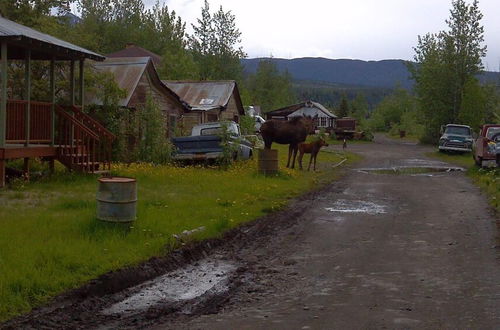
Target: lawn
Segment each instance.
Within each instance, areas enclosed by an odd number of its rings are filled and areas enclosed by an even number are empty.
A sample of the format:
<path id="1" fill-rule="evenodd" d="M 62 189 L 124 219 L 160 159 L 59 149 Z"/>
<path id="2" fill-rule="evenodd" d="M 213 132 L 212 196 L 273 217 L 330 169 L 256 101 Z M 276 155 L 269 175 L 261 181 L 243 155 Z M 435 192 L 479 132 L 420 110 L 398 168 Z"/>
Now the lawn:
<path id="1" fill-rule="evenodd" d="M 500 168 L 492 169 L 482 169 L 475 165 L 471 153 L 456 154 L 450 153 L 436 152 L 427 153 L 428 156 L 463 167 L 467 169 L 467 174 L 473 181 L 476 184 L 487 194 L 491 205 L 500 213 Z"/>
<path id="2" fill-rule="evenodd" d="M 196 167 L 154 166 L 147 164 L 115 165 L 112 174 L 135 177 L 138 181 L 138 220 L 127 226 L 104 223 L 95 219 L 95 199 L 97 184 L 95 176 L 63 173 L 28 184 L 15 184 L 9 189 L 0 190 L 0 217 L 2 225 L 0 231 L 0 321 L 5 320 L 46 302 L 52 297 L 112 270 L 139 263 L 151 257 L 168 254 L 178 244 L 172 235 L 203 226 L 205 230 L 196 233 L 194 239 L 214 238 L 227 230 L 281 208 L 292 198 L 335 179 L 340 171 L 331 166 L 342 160 L 344 155 L 324 151 L 318 155 L 319 172 L 312 172 L 284 169 L 287 148 L 279 145 L 280 173 L 272 178 L 257 174 L 257 160 L 235 163 L 227 172 L 214 168 Z M 356 160 L 356 155 L 345 154 L 349 162 Z"/>

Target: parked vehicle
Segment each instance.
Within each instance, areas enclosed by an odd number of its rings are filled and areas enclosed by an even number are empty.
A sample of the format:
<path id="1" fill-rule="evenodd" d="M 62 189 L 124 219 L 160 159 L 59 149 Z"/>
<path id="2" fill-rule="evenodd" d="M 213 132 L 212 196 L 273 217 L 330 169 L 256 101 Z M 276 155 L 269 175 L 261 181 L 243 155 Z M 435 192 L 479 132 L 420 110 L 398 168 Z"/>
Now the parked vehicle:
<path id="1" fill-rule="evenodd" d="M 260 129 L 262 125 L 265 121 L 261 116 L 257 115 L 253 116 L 253 117 L 255 121 L 255 132 L 260 132 Z"/>
<path id="2" fill-rule="evenodd" d="M 500 160 L 500 124 L 488 124 L 482 126 L 478 135 L 474 143 L 473 150 L 473 157 L 477 165 L 482 167 L 493 166 L 499 166 Z"/>
<path id="3" fill-rule="evenodd" d="M 239 125 L 231 121 L 223 123 L 217 122 L 208 123 L 197 125 L 192 128 L 191 136 L 173 138 L 172 141 L 175 147 L 173 158 L 177 160 L 204 160 L 217 159 L 223 157 L 223 148 L 220 143 L 222 131 L 225 124 L 231 136 L 231 142 L 235 147 L 233 158 L 250 159 L 253 154 L 252 144 L 241 136 L 241 131 Z"/>
<path id="4" fill-rule="evenodd" d="M 470 127 L 465 125 L 449 124 L 442 128 L 442 135 L 439 141 L 439 151 L 444 152 L 444 151 L 465 152 L 472 152 L 472 147 L 473 141 L 472 132 Z"/>

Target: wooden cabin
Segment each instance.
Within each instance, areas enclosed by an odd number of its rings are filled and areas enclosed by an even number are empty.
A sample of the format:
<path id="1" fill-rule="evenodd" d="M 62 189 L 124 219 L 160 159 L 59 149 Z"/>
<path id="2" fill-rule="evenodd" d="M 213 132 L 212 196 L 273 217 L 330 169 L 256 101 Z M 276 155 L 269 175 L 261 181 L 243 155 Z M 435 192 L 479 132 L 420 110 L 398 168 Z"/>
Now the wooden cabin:
<path id="1" fill-rule="evenodd" d="M 185 133 L 190 134 L 192 126 L 203 123 L 225 120 L 231 120 L 238 123 L 241 116 L 245 116 L 245 111 L 241 99 L 238 87 L 236 82 L 231 80 L 227 81 L 173 81 L 163 80 L 164 84 L 179 96 L 180 100 L 188 105 L 190 111 L 183 115 L 182 122 Z"/>
<path id="2" fill-rule="evenodd" d="M 161 110 L 165 120 L 165 136 L 172 138 L 183 115 L 190 110 L 186 103 L 182 102 L 178 95 L 168 88 L 160 79 L 155 67 L 153 57 L 113 57 L 94 64 L 94 68 L 100 72 L 109 72 L 113 75 L 118 86 L 126 92 L 125 97 L 119 101 L 118 105 L 124 108 L 140 110 L 145 107 L 147 96 L 150 95 Z M 102 101 L 90 95 L 88 102 L 93 104 L 102 105 Z"/>
<path id="3" fill-rule="evenodd" d="M 71 170 L 93 172 L 110 169 L 111 146 L 114 136 L 105 128 L 93 119 L 82 112 L 84 96 L 84 79 L 83 68 L 85 59 L 103 61 L 104 57 L 88 50 L 0 17 L 0 188 L 5 185 L 6 160 L 24 158 L 24 174 L 29 179 L 29 163 L 31 158 L 42 157 L 53 165 L 54 160 L 58 160 Z M 50 61 L 50 77 L 47 82 L 50 87 L 51 100 L 44 102 L 31 99 L 31 61 Z M 8 67 L 11 60 L 24 61 L 24 86 L 23 99 L 8 99 Z M 67 63 L 69 74 L 69 104 L 61 105 L 55 102 L 55 62 Z M 76 67 L 78 67 L 78 92 L 76 88 Z M 77 97 L 82 104 L 76 104 Z"/>

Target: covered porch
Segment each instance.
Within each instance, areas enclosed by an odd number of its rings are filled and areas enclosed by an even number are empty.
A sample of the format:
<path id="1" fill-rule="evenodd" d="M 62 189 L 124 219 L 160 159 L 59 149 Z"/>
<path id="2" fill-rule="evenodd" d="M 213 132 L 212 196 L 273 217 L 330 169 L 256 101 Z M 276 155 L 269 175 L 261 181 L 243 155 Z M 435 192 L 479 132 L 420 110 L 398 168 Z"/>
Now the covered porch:
<path id="1" fill-rule="evenodd" d="M 70 169 L 88 172 L 109 169 L 111 156 L 111 144 L 114 138 L 113 134 L 83 112 L 84 88 L 84 64 L 85 58 L 100 61 L 105 57 L 1 17 L 0 19 L 0 187 L 5 186 L 5 169 L 7 160 L 24 158 L 24 174 L 29 179 L 29 163 L 31 158 L 42 157 L 50 162 L 52 168 L 54 160 L 58 160 Z M 48 78 L 49 100 L 40 101 L 31 99 L 32 92 L 31 75 L 32 61 L 46 61 L 48 65 Z M 8 75 L 10 62 L 23 63 L 24 73 L 23 89 L 21 99 L 9 98 L 9 93 L 13 94 Z M 56 64 L 67 63 L 67 74 L 69 89 L 65 95 L 69 101 L 66 106 L 56 104 Z M 76 86 L 76 67 L 78 67 L 78 92 Z"/>

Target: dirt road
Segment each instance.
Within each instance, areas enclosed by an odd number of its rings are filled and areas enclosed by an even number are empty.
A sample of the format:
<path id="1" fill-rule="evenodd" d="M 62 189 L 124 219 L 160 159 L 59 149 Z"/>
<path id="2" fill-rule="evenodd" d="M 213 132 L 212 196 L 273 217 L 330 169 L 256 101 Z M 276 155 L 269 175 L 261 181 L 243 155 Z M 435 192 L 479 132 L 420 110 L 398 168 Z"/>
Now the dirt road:
<path id="1" fill-rule="evenodd" d="M 110 274 L 54 303 L 6 325 L 7 327 L 64 328 L 245 329 L 363 329 L 396 328 L 413 329 L 500 329 L 500 242 L 498 238 L 497 217 L 489 207 L 485 198 L 463 173 L 458 171 L 422 173 L 421 167 L 441 168 L 448 165 L 426 158 L 425 153 L 433 149 L 378 136 L 373 144 L 350 145 L 348 149 L 364 156 L 364 161 L 349 170 L 342 179 L 321 190 L 298 199 L 288 208 L 228 234 L 223 240 L 206 243 L 189 251 L 179 252 L 169 259 L 155 259 L 137 268 Z M 126 290 L 121 289 L 146 280 L 152 280 Z M 399 174 L 391 169 L 405 167 Z"/>
<path id="2" fill-rule="evenodd" d="M 301 215 L 297 225 L 282 233 L 285 239 L 271 242 L 268 246 L 256 246 L 253 254 L 246 249 L 240 259 L 255 257 L 261 271 L 253 279 L 257 284 L 255 288 L 246 284 L 247 291 L 239 290 L 218 313 L 180 319 L 176 322 L 163 324 L 157 328 L 241 329 L 360 329 L 372 328 L 500 329 L 500 250 L 498 245 L 496 219 L 478 189 L 461 172 L 451 172 L 408 175 L 379 174 L 354 170 L 344 178 L 331 186 L 320 195 L 300 203 L 309 203 L 308 210 Z M 444 164 L 427 159 L 424 154 L 429 148 L 403 143 L 378 136 L 374 145 L 352 145 L 348 148 L 363 155 L 365 159 L 360 168 L 389 168 L 397 166 L 440 166 Z"/>

